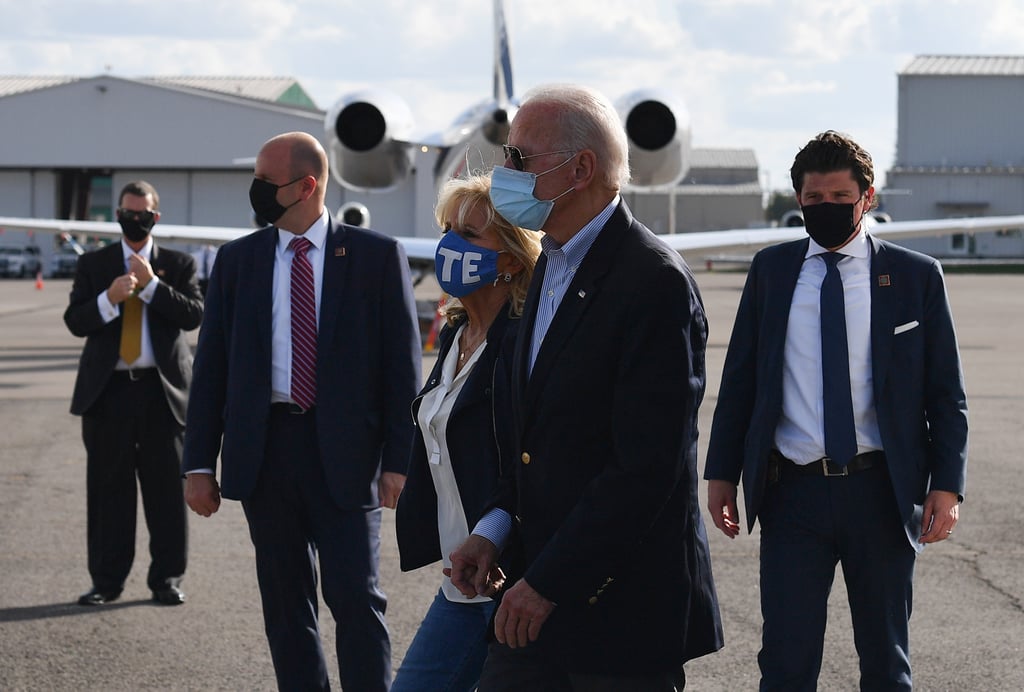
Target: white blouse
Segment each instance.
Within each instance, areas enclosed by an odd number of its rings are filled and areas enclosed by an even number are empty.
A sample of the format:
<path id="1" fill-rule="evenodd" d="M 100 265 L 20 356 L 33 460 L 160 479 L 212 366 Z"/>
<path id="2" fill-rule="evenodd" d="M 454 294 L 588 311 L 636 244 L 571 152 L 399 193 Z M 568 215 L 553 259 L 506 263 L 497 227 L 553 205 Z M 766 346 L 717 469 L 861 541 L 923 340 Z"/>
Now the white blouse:
<path id="1" fill-rule="evenodd" d="M 452 466 L 446 438 L 448 418 L 469 374 L 486 346 L 486 340 L 477 347 L 456 375 L 459 354 L 458 341 L 466 325 L 462 325 L 455 335 L 453 343 L 442 365 L 440 383 L 423 396 L 417 416 L 419 427 L 424 441 L 431 473 L 437 497 L 437 519 L 443 567 L 451 567 L 450 555 L 470 534 Z M 450 602 L 480 603 L 491 599 L 478 596 L 472 599 L 467 598 L 456 589 L 448 577 L 444 577 L 441 586 L 442 592 Z"/>

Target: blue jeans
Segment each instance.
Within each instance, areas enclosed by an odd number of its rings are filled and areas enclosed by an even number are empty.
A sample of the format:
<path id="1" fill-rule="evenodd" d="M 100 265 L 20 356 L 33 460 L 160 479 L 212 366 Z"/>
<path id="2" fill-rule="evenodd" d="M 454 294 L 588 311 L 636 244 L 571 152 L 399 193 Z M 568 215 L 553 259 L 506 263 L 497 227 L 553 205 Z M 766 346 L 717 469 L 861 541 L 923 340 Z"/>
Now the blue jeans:
<path id="1" fill-rule="evenodd" d="M 391 692 L 462 692 L 474 689 L 487 654 L 487 632 L 496 603 L 492 600 L 475 603 L 455 603 L 447 600 L 439 589 L 405 656 L 391 686 Z"/>

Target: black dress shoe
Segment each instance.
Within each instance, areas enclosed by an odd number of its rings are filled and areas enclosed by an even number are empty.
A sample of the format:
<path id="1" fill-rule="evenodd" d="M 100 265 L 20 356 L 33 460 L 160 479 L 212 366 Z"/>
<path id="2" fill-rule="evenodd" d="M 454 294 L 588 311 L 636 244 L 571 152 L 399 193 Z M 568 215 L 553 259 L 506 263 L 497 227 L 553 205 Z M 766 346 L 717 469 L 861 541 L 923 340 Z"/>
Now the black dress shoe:
<path id="1" fill-rule="evenodd" d="M 161 604 L 170 606 L 177 605 L 185 604 L 185 594 L 176 586 L 169 586 L 164 588 L 152 591 L 152 599 Z"/>
<path id="2" fill-rule="evenodd" d="M 79 597 L 77 603 L 84 606 L 91 606 L 102 605 L 116 600 L 121 595 L 121 590 L 114 590 L 110 591 L 102 590 L 94 586 L 91 590 Z"/>

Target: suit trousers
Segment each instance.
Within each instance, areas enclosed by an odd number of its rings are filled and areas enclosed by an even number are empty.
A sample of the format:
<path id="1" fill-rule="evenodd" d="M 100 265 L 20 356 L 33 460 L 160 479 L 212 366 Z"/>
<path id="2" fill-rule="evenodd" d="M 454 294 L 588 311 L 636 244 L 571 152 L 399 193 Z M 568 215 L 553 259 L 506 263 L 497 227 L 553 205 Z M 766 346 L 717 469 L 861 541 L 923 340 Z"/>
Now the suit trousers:
<path id="1" fill-rule="evenodd" d="M 141 490 L 144 513 L 150 537 L 149 547 L 151 560 L 146 582 L 150 589 L 157 590 L 179 584 L 186 568 L 187 524 L 181 476 L 183 429 L 170 412 L 157 370 L 151 368 L 142 379 L 134 381 L 125 373 L 115 371 L 99 399 L 82 417 L 82 435 L 87 454 L 87 514 L 88 566 L 94 587 L 104 591 L 121 591 L 135 556 L 137 497 Z"/>
<path id="2" fill-rule="evenodd" d="M 886 466 L 880 465 L 846 476 L 831 477 L 785 473 L 779 481 L 769 484 L 759 516 L 761 528 L 760 577 L 763 624 L 762 645 L 758 660 L 762 676 L 760 690 L 815 691 L 822 661 L 828 599 L 837 563 L 841 563 L 849 600 L 863 690 L 910 690 L 909 623 L 912 607 L 912 586 L 916 552 L 906 539 Z M 831 652 L 830 656 L 850 656 L 849 652 Z"/>
<path id="3" fill-rule="evenodd" d="M 336 647 L 342 688 L 368 692 L 388 690 L 391 680 L 391 648 L 385 621 L 386 597 L 377 585 L 382 510 L 343 510 L 336 505 L 330 495 L 318 450 L 315 411 L 298 416 L 271 406 L 266 451 L 254 492 L 242 502 L 254 548 L 266 633 L 280 690 L 327 690 L 329 686 L 318 621 L 317 558 L 321 569 L 323 597 L 336 622 Z"/>

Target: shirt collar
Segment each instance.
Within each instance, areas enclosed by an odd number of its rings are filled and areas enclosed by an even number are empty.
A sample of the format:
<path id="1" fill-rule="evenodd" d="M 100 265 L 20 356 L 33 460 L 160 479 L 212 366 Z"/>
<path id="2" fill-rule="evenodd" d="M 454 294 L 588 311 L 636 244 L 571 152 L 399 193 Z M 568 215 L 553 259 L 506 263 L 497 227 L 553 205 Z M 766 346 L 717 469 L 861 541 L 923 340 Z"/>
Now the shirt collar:
<path id="1" fill-rule="evenodd" d="M 328 214 L 326 208 L 322 211 L 321 215 L 301 236 L 306 238 L 317 250 L 322 249 L 325 243 L 328 227 Z M 300 234 L 295 234 L 289 231 L 278 228 L 278 238 L 279 248 L 282 252 L 287 249 L 291 241 Z"/>
<path id="2" fill-rule="evenodd" d="M 835 251 L 837 253 L 858 258 L 866 258 L 870 255 L 869 241 L 862 221 L 860 229 L 851 241 L 841 248 Z M 824 248 L 812 239 L 809 239 L 809 243 L 805 258 L 807 258 L 817 255 L 826 254 L 830 251 Z"/>
<path id="3" fill-rule="evenodd" d="M 127 262 L 128 258 L 135 254 L 137 254 L 149 261 L 151 257 L 153 246 L 153 239 L 150 234 L 145 244 L 137 253 L 129 246 L 123 237 L 121 239 L 121 243 L 123 254 L 123 259 Z"/>
<path id="4" fill-rule="evenodd" d="M 580 264 L 599 234 L 610 218 L 620 201 L 620 197 L 617 193 L 611 202 L 589 222 L 585 225 L 563 245 L 559 246 L 556 241 L 546 234 L 541 239 L 542 249 L 546 255 L 560 250 L 565 256 L 568 267 L 575 267 Z"/>

